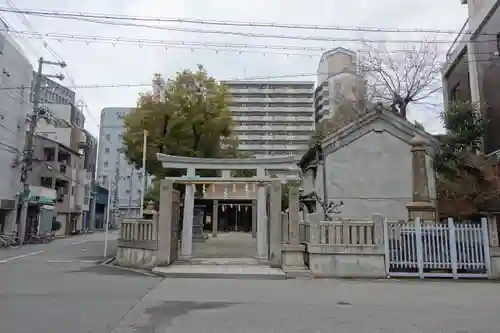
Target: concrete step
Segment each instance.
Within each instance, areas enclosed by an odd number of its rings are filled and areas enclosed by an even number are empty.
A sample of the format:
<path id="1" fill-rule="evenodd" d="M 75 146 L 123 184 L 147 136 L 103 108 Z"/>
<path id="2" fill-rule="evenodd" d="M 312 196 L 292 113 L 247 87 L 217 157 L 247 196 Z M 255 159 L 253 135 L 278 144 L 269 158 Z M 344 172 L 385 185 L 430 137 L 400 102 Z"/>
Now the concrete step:
<path id="1" fill-rule="evenodd" d="M 282 269 L 276 268 L 272 268 L 268 266 L 250 265 L 232 265 L 228 264 L 220 265 L 211 265 L 207 264 L 197 265 L 175 264 L 164 267 L 157 267 L 153 269 L 153 273 L 162 276 L 170 278 L 195 278 L 228 279 L 243 279 L 266 280 L 285 280 L 286 276 Z"/>
<path id="2" fill-rule="evenodd" d="M 188 261 L 182 263 L 185 264 L 198 265 L 255 265 L 263 265 L 255 258 L 193 258 Z"/>

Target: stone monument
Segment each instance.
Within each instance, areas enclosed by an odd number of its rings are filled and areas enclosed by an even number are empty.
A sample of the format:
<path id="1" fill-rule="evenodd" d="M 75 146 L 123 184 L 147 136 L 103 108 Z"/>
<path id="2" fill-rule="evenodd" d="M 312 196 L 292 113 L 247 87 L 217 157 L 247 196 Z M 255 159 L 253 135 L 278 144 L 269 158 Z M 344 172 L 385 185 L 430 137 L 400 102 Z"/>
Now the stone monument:
<path id="1" fill-rule="evenodd" d="M 424 222 L 434 222 L 436 219 L 436 207 L 431 202 L 429 190 L 429 184 L 426 159 L 426 150 L 427 142 L 423 137 L 416 135 L 411 142 L 412 146 L 411 150 L 412 154 L 412 169 L 413 177 L 412 181 L 413 201 L 406 205 L 409 215 L 409 219 L 413 220 L 417 217 L 421 218 Z"/>
<path id="2" fill-rule="evenodd" d="M 204 233 L 203 227 L 204 221 L 204 210 L 205 206 L 201 206 L 197 205 L 194 207 L 193 222 L 193 227 L 192 225 L 193 233 L 193 242 L 205 242 L 208 237 Z"/>

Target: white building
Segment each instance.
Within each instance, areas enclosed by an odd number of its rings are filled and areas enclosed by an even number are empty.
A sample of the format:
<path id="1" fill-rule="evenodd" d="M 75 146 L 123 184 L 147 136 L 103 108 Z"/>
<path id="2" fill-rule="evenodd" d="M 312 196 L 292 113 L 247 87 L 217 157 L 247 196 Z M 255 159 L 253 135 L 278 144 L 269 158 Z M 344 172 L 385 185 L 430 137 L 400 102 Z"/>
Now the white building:
<path id="1" fill-rule="evenodd" d="M 21 189 L 20 177 L 21 167 L 20 161 L 25 142 L 25 131 L 26 119 L 32 108 L 30 101 L 30 91 L 33 68 L 26 56 L 7 30 L 9 29 L 4 23 L 0 21 L 3 31 L 0 32 L 0 149 L 0 231 L 11 231 L 13 219 L 15 215 L 14 210 L 17 195 Z"/>
<path id="2" fill-rule="evenodd" d="M 314 82 L 310 81 L 223 81 L 222 84 L 228 86 L 231 97 L 229 104 L 229 109 L 235 123 L 235 132 L 239 142 L 239 150 L 252 156 L 259 157 L 294 155 L 301 157 L 308 149 L 309 140 L 314 129 L 313 104 Z"/>
<path id="3" fill-rule="evenodd" d="M 322 56 L 318 66 L 317 75 L 317 84 L 314 95 L 315 119 L 318 123 L 326 119 L 332 118 L 336 109 L 340 103 L 346 101 L 357 102 L 364 98 L 364 79 L 360 76 L 358 63 L 359 59 L 357 53 L 345 48 L 339 47 L 326 52 Z"/>
<path id="4" fill-rule="evenodd" d="M 122 139 L 124 129 L 123 116 L 132 110 L 132 108 L 116 107 L 110 107 L 102 109 L 101 114 L 99 141 L 99 146 L 97 170 L 97 180 L 103 185 L 107 187 L 110 182 L 115 185 L 115 180 L 118 179 L 118 192 L 112 191 L 112 201 L 116 197 L 119 210 L 126 216 L 138 216 L 140 211 L 141 179 L 141 172 L 133 166 L 129 164 L 121 150 L 123 146 Z"/>

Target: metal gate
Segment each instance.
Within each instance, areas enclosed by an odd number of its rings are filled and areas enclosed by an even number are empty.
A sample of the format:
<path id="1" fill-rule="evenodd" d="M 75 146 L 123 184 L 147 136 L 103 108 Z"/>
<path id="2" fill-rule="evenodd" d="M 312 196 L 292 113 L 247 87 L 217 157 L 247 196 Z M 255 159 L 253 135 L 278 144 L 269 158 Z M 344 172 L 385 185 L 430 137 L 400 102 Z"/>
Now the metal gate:
<path id="1" fill-rule="evenodd" d="M 384 221 L 386 268 L 387 277 L 406 276 L 429 277 L 484 278 L 489 276 L 490 270 L 490 261 L 488 227 L 486 218 L 482 218 L 480 223 L 456 223 L 450 218 L 444 223 L 436 222 L 430 223 L 422 222 L 418 217 L 415 221 L 391 222 Z"/>

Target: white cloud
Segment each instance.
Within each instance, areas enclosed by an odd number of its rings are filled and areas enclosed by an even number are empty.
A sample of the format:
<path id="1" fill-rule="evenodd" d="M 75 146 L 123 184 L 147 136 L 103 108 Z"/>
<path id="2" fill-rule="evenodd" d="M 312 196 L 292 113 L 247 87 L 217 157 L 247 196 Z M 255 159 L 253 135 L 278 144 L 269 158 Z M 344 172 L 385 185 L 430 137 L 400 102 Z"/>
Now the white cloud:
<path id="1" fill-rule="evenodd" d="M 459 29 L 465 18 L 466 8 L 456 0 L 425 0 L 415 1 L 393 0 L 307 0 L 253 0 L 248 2 L 224 0 L 186 0 L 182 1 L 164 0 L 97 0 L 77 1 L 55 0 L 12 0 L 18 8 L 26 8 L 80 12 L 110 13 L 140 16 L 154 16 L 238 21 L 257 21 L 281 23 L 375 27 L 437 29 Z M 278 55 L 246 54 L 168 49 L 158 47 L 123 45 L 74 43 L 66 41 L 49 41 L 49 45 L 67 61 L 69 72 L 78 84 L 134 84 L 150 82 L 153 72 L 159 72 L 169 76 L 185 68 L 194 68 L 199 63 L 203 64 L 211 74 L 220 79 L 260 76 L 277 76 L 298 73 L 315 73 L 321 52 L 312 57 L 299 57 Z M 131 37 L 153 39 L 277 45 L 319 46 L 327 48 L 338 46 L 356 47 L 351 43 L 249 38 L 236 36 L 184 33 L 153 29 L 125 27 L 25 16 L 38 32 L 51 32 L 90 35 Z M 135 105 L 137 94 L 146 88 L 104 88 L 100 89 L 77 89 L 77 94 L 84 97 L 95 119 L 99 120 L 101 109 L 105 107 Z M 425 35 L 403 33 L 375 34 L 334 31 L 303 31 L 291 29 L 228 28 L 224 30 L 293 35 L 310 36 L 384 38 L 408 39 L 425 37 Z M 436 129 L 435 109 L 417 114 L 415 118 Z M 17 30 L 28 30 L 14 14 L 2 14 Z M 39 40 L 28 41 L 37 54 L 50 58 L 51 54 L 44 50 Z M 97 128 L 89 118 L 88 128 L 97 135 Z M 454 35 L 440 35 L 439 39 L 453 40 Z M 173 24 L 178 27 L 189 27 L 183 24 Z M 311 76 L 303 79 L 315 80 L 315 76 Z M 208 28 L 221 30 L 220 26 Z"/>

